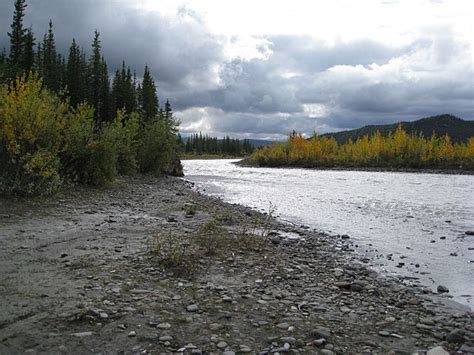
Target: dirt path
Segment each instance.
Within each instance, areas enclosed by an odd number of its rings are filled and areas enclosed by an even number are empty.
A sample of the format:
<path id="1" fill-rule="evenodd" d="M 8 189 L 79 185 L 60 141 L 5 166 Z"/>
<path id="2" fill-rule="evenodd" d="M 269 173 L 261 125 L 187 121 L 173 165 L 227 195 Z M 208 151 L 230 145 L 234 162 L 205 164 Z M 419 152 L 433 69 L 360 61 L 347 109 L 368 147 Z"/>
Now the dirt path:
<path id="1" fill-rule="evenodd" d="M 417 287 L 407 287 L 373 273 L 350 252 L 350 240 L 332 237 L 301 228 L 267 221 L 265 217 L 240 206 L 234 206 L 194 193 L 186 182 L 172 178 L 141 178 L 128 179 L 105 191 L 78 190 L 55 198 L 32 200 L 0 200 L 0 353 L 107 353 L 111 352 L 188 353 L 347 353 L 403 351 L 410 353 L 442 346 L 447 350 L 474 351 L 472 314 L 443 307 Z"/>

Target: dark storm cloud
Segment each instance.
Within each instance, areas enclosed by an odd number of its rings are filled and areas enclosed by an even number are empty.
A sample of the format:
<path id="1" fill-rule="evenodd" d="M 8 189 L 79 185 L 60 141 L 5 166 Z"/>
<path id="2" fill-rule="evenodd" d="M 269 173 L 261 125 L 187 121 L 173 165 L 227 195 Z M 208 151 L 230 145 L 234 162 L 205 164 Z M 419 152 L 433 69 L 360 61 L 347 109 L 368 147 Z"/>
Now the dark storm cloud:
<path id="1" fill-rule="evenodd" d="M 37 38 L 42 38 L 50 18 L 54 21 L 57 46 L 65 54 L 73 36 L 88 51 L 95 28 L 101 32 L 104 53 L 111 71 L 120 66 L 123 59 L 141 75 L 145 62 L 149 65 L 158 83 L 160 98 L 169 97 L 182 123 L 182 131 L 189 132 L 200 130 L 222 134 L 275 138 L 286 134 L 294 129 L 309 134 L 314 130 L 325 131 L 353 128 L 368 124 L 383 123 L 414 119 L 447 112 L 468 119 L 474 119 L 474 101 L 472 48 L 458 40 L 448 27 L 432 28 L 423 36 L 405 45 L 391 46 L 368 39 L 329 44 L 306 36 L 291 36 L 285 35 L 254 38 L 256 55 L 230 58 L 226 55 L 226 46 L 239 44 L 239 38 L 228 38 L 210 33 L 201 16 L 184 6 L 173 16 L 166 16 L 156 12 L 146 12 L 133 9 L 128 1 L 62 0 L 30 0 L 24 25 L 32 25 Z M 0 46 L 8 46 L 7 35 L 13 10 L 13 1 L 1 1 L 0 6 Z"/>

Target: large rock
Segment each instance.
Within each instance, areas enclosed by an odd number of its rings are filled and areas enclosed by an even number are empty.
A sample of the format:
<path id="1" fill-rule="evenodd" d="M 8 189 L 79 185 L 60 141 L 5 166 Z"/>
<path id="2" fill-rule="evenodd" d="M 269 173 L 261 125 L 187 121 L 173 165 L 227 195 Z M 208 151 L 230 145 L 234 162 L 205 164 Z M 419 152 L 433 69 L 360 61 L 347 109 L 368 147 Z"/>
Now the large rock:
<path id="1" fill-rule="evenodd" d="M 331 335 L 331 331 L 329 328 L 323 327 L 317 327 L 312 331 L 312 335 L 319 339 L 322 338 L 326 339 L 327 340 L 329 339 Z"/>
<path id="2" fill-rule="evenodd" d="M 449 355 L 449 352 L 445 351 L 443 347 L 439 346 L 434 348 L 433 348 L 428 351 L 427 354 L 428 355 Z"/>
<path id="3" fill-rule="evenodd" d="M 466 340 L 465 337 L 465 333 L 463 330 L 459 329 L 456 329 L 452 331 L 447 335 L 446 340 L 450 343 L 462 343 Z"/>

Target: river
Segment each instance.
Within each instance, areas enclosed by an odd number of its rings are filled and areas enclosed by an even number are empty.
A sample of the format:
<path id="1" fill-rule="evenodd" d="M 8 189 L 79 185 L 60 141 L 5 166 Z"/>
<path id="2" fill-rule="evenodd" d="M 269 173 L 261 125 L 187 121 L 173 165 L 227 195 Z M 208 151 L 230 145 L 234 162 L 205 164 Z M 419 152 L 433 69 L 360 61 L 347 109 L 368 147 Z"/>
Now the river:
<path id="1" fill-rule="evenodd" d="M 198 190 L 207 194 L 220 197 L 226 202 L 243 204 L 262 211 L 273 210 L 278 217 L 292 223 L 306 225 L 314 229 L 334 235 L 347 233 L 353 241 L 357 252 L 369 257 L 373 266 L 381 272 L 404 277 L 412 282 L 417 282 L 436 291 L 438 285 L 447 286 L 456 301 L 472 307 L 474 303 L 474 236 L 467 236 L 465 232 L 474 229 L 474 176 L 393 172 L 340 171 L 287 168 L 262 168 L 240 167 L 233 164 L 237 160 L 183 160 L 185 178 L 195 183 Z"/>

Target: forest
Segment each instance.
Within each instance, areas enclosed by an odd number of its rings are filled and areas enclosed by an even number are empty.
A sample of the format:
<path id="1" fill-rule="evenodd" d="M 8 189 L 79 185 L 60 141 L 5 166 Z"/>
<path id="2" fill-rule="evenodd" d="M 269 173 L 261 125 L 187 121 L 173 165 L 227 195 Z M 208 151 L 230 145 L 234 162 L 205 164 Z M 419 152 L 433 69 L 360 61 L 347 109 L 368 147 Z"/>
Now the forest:
<path id="1" fill-rule="evenodd" d="M 465 143 L 453 143 L 448 135 L 439 137 L 434 134 L 427 139 L 421 134 L 408 134 L 400 125 L 394 132 L 384 136 L 378 131 L 370 136 L 366 135 L 354 141 L 350 140 L 344 144 L 339 144 L 334 137 L 326 137 L 315 135 L 311 139 L 306 139 L 300 134 L 294 132 L 290 135 L 285 143 L 276 143 L 271 146 L 263 147 L 255 151 L 250 157 L 246 159 L 247 163 L 262 166 L 290 166 L 313 167 L 364 167 L 387 168 L 413 168 L 474 170 L 474 136 Z"/>
<path id="2" fill-rule="evenodd" d="M 0 56 L 0 167 L 0 194 L 45 194 L 52 193 L 64 184 L 77 183 L 101 186 L 110 183 L 118 174 L 149 173 L 182 175 L 178 154 L 179 148 L 177 125 L 168 99 L 161 107 L 157 94 L 157 87 L 149 68 L 145 65 L 141 79 L 124 61 L 111 80 L 107 63 L 101 51 L 100 33 L 95 30 L 88 56 L 73 38 L 67 56 L 61 55 L 56 48 L 53 22 L 49 21 L 49 27 L 42 40 L 37 42 L 32 28 L 25 28 L 23 22 L 27 5 L 25 0 L 16 0 L 11 29 L 8 33 L 10 48 L 8 55 L 5 50 Z"/>
<path id="3" fill-rule="evenodd" d="M 196 133 L 184 139 L 180 139 L 182 150 L 187 156 L 215 155 L 220 156 L 239 157 L 249 155 L 255 150 L 249 139 L 240 140 L 238 139 L 233 139 L 227 136 L 222 139 L 220 139 L 206 135 Z"/>

